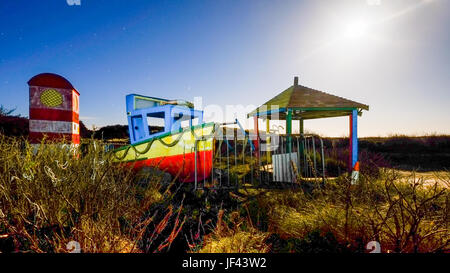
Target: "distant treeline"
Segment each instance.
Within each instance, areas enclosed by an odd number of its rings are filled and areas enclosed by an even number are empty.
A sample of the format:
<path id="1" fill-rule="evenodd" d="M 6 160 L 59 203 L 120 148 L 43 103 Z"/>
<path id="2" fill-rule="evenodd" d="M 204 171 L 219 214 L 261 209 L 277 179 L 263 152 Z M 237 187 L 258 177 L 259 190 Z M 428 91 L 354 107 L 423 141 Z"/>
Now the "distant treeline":
<path id="1" fill-rule="evenodd" d="M 96 131 L 88 129 L 82 121 L 80 121 L 80 134 L 81 138 L 89 138 L 109 140 L 119 140 L 125 141 L 129 139 L 128 126 L 126 125 L 111 125 L 105 126 L 95 130 Z M 28 118 L 23 117 L 19 115 L 13 115 L 7 114 L 0 109 L 0 133 L 6 135 L 11 136 L 24 137 L 28 137 L 29 133 L 29 122 Z M 160 127 L 154 126 L 150 126 L 150 130 L 156 131 L 160 129 Z"/>
<path id="2" fill-rule="evenodd" d="M 29 133 L 29 122 L 28 118 L 17 116 L 0 115 L 0 133 L 6 135 L 11 136 L 24 137 L 28 137 Z M 106 126 L 99 129 L 95 131 L 89 130 L 81 120 L 80 123 L 80 136 L 83 138 L 89 138 L 93 137 L 100 140 L 103 136 L 104 139 L 118 139 L 116 138 L 124 139 L 128 139 L 128 127 L 125 125 L 116 125 Z"/>
<path id="3" fill-rule="evenodd" d="M 12 136 L 28 136 L 29 132 L 29 123 L 28 119 L 23 117 L 17 116 L 12 116 L 0 115 L 0 133 L 5 135 Z"/>
<path id="4" fill-rule="evenodd" d="M 373 154 L 377 154 L 381 156 L 393 167 L 406 170 L 432 171 L 443 170 L 445 169 L 450 170 L 450 135 L 411 136 L 399 135 L 400 136 L 382 137 L 377 137 L 359 138 L 358 142 L 360 154 L 366 152 Z M 336 149 L 345 149 L 348 145 L 348 138 L 324 138 L 324 143 L 325 147 L 332 147 Z"/>

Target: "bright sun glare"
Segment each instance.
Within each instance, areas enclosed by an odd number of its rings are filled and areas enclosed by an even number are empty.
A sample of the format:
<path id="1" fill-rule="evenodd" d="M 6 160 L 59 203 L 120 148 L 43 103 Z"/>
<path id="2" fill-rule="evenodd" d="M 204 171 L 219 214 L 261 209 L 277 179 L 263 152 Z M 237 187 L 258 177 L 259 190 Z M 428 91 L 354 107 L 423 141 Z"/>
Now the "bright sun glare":
<path id="1" fill-rule="evenodd" d="M 350 22 L 346 25 L 345 29 L 344 34 L 346 38 L 352 38 L 350 39 L 358 38 L 365 35 L 367 33 L 368 25 L 367 23 L 361 20 L 357 21 Z"/>

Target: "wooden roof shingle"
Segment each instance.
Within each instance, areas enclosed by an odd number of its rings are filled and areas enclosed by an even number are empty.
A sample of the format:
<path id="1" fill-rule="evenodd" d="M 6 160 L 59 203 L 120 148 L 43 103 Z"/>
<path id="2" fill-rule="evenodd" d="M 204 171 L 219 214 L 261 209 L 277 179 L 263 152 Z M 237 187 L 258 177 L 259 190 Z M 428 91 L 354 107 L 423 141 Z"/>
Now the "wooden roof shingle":
<path id="1" fill-rule="evenodd" d="M 294 118 L 300 118 L 307 119 L 328 117 L 343 116 L 348 115 L 353 109 L 357 109 L 358 111 L 369 110 L 369 106 L 364 104 L 307 87 L 297 84 L 298 78 L 296 77 L 293 85 L 248 114 L 248 116 L 271 116 L 276 113 L 281 119 L 285 116 L 284 112 L 288 109 L 292 109 L 293 111 Z M 275 111 L 272 109 L 276 109 L 280 109 Z"/>

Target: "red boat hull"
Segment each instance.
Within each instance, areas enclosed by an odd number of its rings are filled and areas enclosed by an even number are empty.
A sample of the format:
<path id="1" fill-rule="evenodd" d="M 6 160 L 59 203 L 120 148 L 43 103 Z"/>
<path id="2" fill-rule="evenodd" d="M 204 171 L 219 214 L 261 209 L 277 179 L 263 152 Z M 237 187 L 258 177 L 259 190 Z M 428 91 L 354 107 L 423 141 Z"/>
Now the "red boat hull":
<path id="1" fill-rule="evenodd" d="M 177 155 L 153 158 L 125 163 L 135 169 L 139 169 L 146 166 L 154 167 L 171 174 L 173 178 L 177 177 L 182 182 L 195 182 L 195 152 L 182 155 Z M 212 150 L 204 151 L 197 152 L 197 180 L 200 181 L 210 177 L 212 169 Z"/>

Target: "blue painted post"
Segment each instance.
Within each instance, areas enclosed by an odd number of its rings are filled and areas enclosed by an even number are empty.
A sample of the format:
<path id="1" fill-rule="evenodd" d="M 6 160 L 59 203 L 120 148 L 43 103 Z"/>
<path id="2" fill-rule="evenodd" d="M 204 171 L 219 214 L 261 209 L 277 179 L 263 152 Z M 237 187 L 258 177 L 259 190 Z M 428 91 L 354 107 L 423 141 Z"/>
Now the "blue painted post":
<path id="1" fill-rule="evenodd" d="M 165 132 L 170 131 L 170 132 L 175 131 L 176 131 L 177 128 L 173 128 L 173 118 L 172 114 L 173 106 L 171 106 L 165 108 L 164 123 L 165 123 L 164 126 L 165 127 L 164 130 Z"/>
<path id="2" fill-rule="evenodd" d="M 352 112 L 351 118 L 352 120 L 351 125 L 352 123 L 352 152 L 351 150 L 352 158 L 352 169 L 354 168 L 356 163 L 358 160 L 358 146 L 357 127 L 357 111 L 355 108 Z"/>
<path id="3" fill-rule="evenodd" d="M 352 171 L 352 161 L 353 155 L 352 157 L 353 151 L 352 139 L 353 133 L 353 118 L 351 113 L 349 116 L 349 148 L 348 153 L 349 151 L 348 158 L 348 172 L 351 173 Z"/>
<path id="4" fill-rule="evenodd" d="M 350 133 L 349 140 L 350 144 L 349 163 L 349 170 L 351 174 L 351 183 L 356 185 L 359 179 L 359 170 L 358 153 L 358 149 L 357 126 L 357 111 L 358 110 L 354 109 L 349 117 L 350 117 Z"/>

